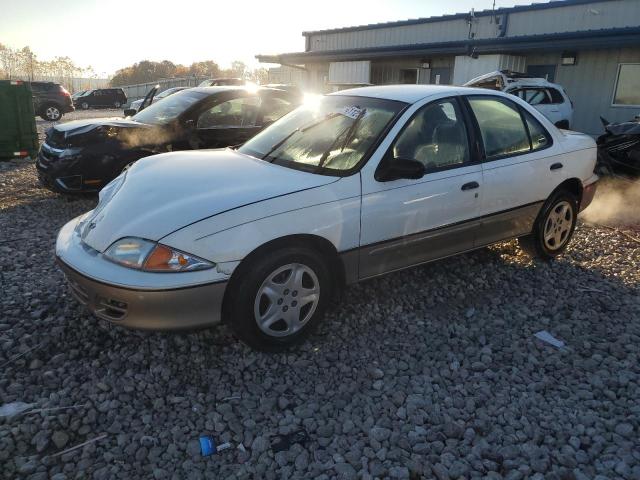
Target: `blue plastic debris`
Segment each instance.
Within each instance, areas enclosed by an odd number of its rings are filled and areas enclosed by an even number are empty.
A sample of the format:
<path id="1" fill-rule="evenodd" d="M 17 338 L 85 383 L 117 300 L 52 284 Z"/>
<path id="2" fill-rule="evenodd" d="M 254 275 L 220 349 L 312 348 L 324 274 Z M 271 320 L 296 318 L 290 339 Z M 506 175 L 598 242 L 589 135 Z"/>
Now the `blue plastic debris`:
<path id="1" fill-rule="evenodd" d="M 208 456 L 231 447 L 231 444 L 225 443 L 216 446 L 214 438 L 211 436 L 203 436 L 199 438 L 202 456 Z"/>

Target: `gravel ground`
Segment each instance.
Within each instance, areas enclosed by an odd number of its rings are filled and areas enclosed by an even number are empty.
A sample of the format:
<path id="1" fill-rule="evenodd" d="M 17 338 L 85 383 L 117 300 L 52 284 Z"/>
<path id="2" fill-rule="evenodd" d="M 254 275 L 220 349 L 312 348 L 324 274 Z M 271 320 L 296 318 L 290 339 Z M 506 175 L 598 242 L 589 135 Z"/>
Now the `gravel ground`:
<path id="1" fill-rule="evenodd" d="M 349 287 L 342 302 L 331 309 L 319 332 L 297 349 L 287 354 L 257 354 L 235 340 L 227 328 L 183 334 L 144 333 L 126 330 L 92 318 L 68 295 L 62 275 L 53 263 L 55 233 L 67 220 L 93 207 L 96 197 L 67 198 L 39 188 L 31 161 L 0 162 L 0 405 L 18 401 L 33 403 L 35 409 L 55 409 L 0 418 L 0 478 L 60 479 L 350 478 L 640 479 L 640 272 L 638 232 L 581 224 L 566 255 L 551 264 L 532 262 L 511 242 Z M 274 453 L 275 436 L 299 429 L 306 431 L 309 439 Z M 218 443 L 230 442 L 233 447 L 208 457 L 201 456 L 198 437 L 211 434 Z M 532 334 L 544 329 L 566 342 L 566 348 L 555 348 L 536 339 Z M 91 443 L 66 453 L 59 453 L 85 442 Z"/>

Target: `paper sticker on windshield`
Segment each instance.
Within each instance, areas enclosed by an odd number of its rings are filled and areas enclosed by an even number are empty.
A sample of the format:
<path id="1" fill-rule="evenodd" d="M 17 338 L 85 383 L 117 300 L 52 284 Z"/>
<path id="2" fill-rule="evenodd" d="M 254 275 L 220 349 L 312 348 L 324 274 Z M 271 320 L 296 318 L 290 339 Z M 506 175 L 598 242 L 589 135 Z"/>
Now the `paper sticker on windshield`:
<path id="1" fill-rule="evenodd" d="M 349 107 L 344 107 L 339 113 L 353 119 L 357 119 L 362 113 L 365 110 L 355 106 L 351 106 Z"/>

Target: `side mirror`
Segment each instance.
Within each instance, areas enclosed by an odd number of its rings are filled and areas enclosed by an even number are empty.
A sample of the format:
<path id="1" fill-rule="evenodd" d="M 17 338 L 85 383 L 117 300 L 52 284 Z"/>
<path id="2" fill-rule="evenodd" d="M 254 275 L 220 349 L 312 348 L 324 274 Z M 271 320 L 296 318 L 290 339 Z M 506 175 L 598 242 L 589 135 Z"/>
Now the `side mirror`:
<path id="1" fill-rule="evenodd" d="M 138 112 L 136 111 L 138 110 L 130 108 L 128 109 L 124 109 L 124 113 L 125 117 L 129 117 L 134 115 Z"/>
<path id="2" fill-rule="evenodd" d="M 419 179 L 424 176 L 425 168 L 422 163 L 414 159 L 396 158 L 384 159 L 381 163 L 375 174 L 375 180 L 383 182 L 401 179 Z"/>
<path id="3" fill-rule="evenodd" d="M 196 129 L 196 123 L 194 119 L 189 119 L 184 122 L 185 129 L 192 130 Z"/>

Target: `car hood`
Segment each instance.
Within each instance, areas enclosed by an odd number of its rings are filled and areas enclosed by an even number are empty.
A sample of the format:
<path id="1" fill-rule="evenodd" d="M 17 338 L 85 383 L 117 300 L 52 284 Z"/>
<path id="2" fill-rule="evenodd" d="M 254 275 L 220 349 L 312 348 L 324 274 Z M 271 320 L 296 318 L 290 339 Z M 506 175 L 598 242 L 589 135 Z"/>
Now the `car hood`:
<path id="1" fill-rule="evenodd" d="M 304 172 L 273 164 L 227 149 L 189 152 L 174 152 L 147 157 L 135 163 L 120 177 L 113 182 L 123 182 L 109 201 L 103 197 L 97 207 L 84 220 L 80 230 L 85 243 L 96 250 L 103 252 L 115 241 L 124 237 L 138 237 L 156 241 L 173 232 L 200 220 L 247 205 L 295 192 L 325 185 L 338 180 L 337 178 Z"/>
<path id="2" fill-rule="evenodd" d="M 104 118 L 81 120 L 72 121 L 58 124 L 53 127 L 57 132 L 64 132 L 66 137 L 89 132 L 99 127 L 132 128 L 149 128 L 152 126 L 141 123 L 128 118 L 113 117 L 111 118 Z"/>

